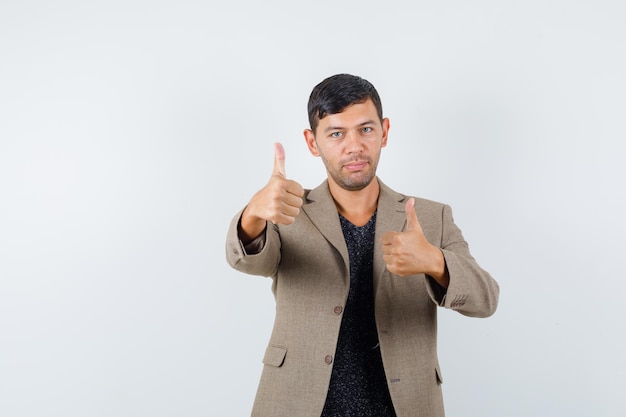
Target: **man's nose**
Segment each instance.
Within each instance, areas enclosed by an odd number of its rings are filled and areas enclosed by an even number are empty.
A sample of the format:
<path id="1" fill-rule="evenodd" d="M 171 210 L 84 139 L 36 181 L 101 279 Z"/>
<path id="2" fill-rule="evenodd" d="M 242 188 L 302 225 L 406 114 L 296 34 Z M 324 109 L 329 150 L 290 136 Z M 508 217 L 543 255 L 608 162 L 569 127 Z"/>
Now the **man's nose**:
<path id="1" fill-rule="evenodd" d="M 360 136 L 358 132 L 351 131 L 347 133 L 346 142 L 346 151 L 350 153 L 357 153 L 361 152 L 363 148 L 362 145 L 362 141 Z"/>

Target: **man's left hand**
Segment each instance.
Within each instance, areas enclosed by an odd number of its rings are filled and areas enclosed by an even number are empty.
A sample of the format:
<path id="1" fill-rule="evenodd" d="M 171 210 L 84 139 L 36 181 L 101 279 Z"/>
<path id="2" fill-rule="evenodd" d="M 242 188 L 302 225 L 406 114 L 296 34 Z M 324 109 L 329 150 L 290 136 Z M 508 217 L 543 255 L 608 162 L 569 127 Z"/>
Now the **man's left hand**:
<path id="1" fill-rule="evenodd" d="M 449 279 L 443 254 L 440 249 L 431 244 L 425 237 L 414 208 L 414 199 L 410 197 L 405 206 L 407 221 L 406 231 L 400 232 L 388 232 L 383 235 L 382 242 L 383 258 L 390 272 L 400 276 L 405 276 L 424 273 L 432 277 L 446 289 L 448 285 Z"/>

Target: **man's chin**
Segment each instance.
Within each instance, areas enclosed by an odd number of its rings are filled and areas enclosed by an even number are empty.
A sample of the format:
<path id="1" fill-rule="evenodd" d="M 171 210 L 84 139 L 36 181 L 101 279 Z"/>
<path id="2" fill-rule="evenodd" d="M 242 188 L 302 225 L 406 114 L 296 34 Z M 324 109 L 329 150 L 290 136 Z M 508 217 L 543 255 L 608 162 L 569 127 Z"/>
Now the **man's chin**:
<path id="1" fill-rule="evenodd" d="M 343 188 L 348 191 L 359 191 L 365 188 L 370 185 L 374 177 L 358 180 L 343 180 L 337 183 Z"/>

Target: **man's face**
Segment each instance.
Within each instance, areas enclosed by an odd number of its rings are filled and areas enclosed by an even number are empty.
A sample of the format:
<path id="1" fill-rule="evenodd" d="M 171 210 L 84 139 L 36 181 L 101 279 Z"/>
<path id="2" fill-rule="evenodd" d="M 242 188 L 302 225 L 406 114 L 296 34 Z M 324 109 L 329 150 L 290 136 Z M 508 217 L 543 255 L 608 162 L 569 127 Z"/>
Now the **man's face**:
<path id="1" fill-rule="evenodd" d="M 385 118 L 381 123 L 374 105 L 370 99 L 362 103 L 358 103 L 345 108 L 343 112 L 329 115 L 320 120 L 315 132 L 308 129 L 304 132 L 308 147 L 311 153 L 322 158 L 329 176 L 329 180 L 333 181 L 343 189 L 354 191 L 360 190 L 369 185 L 376 175 L 376 171 L 382 147 L 386 146 L 389 126 L 389 120 Z"/>

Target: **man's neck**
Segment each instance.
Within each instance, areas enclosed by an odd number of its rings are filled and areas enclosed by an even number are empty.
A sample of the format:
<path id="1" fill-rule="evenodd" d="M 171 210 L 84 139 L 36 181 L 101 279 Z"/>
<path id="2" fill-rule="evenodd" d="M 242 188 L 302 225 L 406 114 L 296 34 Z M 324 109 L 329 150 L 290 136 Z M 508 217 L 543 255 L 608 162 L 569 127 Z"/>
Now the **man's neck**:
<path id="1" fill-rule="evenodd" d="M 377 178 L 374 178 L 365 188 L 355 191 L 345 190 L 329 178 L 329 189 L 339 212 L 343 216 L 353 224 L 360 227 L 366 224 L 372 216 L 376 210 L 380 188 Z"/>

